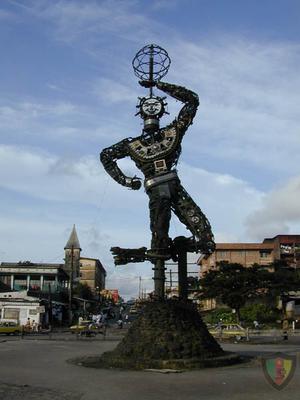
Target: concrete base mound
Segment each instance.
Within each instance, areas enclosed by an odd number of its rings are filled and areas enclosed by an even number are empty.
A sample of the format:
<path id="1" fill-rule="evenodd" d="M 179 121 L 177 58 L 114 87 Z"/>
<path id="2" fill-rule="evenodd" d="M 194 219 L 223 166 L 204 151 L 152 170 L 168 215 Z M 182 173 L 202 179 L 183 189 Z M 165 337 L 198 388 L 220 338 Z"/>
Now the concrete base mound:
<path id="1" fill-rule="evenodd" d="M 176 300 L 168 300 L 166 301 L 154 301 L 145 304 L 140 315 L 134 322 L 123 339 L 113 351 L 107 352 L 98 357 L 87 357 L 80 360 L 72 360 L 77 364 L 91 367 L 106 368 L 143 369 L 191 369 L 229 365 L 239 361 L 239 357 L 231 353 L 225 353 L 217 342 L 210 334 L 199 313 L 194 305 Z"/>

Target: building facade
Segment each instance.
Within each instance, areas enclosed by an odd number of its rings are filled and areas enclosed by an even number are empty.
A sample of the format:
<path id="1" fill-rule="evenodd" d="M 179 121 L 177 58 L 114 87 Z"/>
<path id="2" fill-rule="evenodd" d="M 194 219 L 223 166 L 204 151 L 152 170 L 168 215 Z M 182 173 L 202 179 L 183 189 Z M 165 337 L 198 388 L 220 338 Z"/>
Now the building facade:
<path id="1" fill-rule="evenodd" d="M 271 271 L 273 270 L 272 265 L 275 262 L 279 262 L 281 261 L 290 267 L 295 268 L 300 268 L 300 235 L 278 235 L 272 238 L 265 238 L 262 243 L 216 243 L 216 249 L 209 257 L 201 256 L 196 263 L 200 266 L 199 276 L 202 277 L 211 270 L 217 270 L 218 266 L 218 262 L 225 261 L 232 263 L 237 263 L 247 267 L 257 264 L 264 266 Z M 202 301 L 202 310 L 212 310 L 218 306 L 216 299 L 207 299 Z"/>
<path id="2" fill-rule="evenodd" d="M 26 291 L 14 292 L 6 292 L 0 293 L 0 321 L 14 321 L 22 325 L 25 325 L 28 319 L 34 320 L 36 323 L 40 324 L 44 317 L 45 311 L 45 307 L 39 299 L 35 297 L 28 296 Z"/>
<path id="3" fill-rule="evenodd" d="M 296 268 L 300 268 L 300 235 L 278 235 L 272 238 L 265 238 L 262 243 L 217 243 L 214 253 L 207 257 L 200 257 L 197 262 L 200 267 L 200 278 L 209 271 L 217 268 L 217 263 L 221 261 L 227 261 L 230 263 L 239 263 L 245 267 L 249 267 L 256 263 L 267 267 L 276 261 L 284 261 L 290 266 Z"/>
<path id="4" fill-rule="evenodd" d="M 104 268 L 99 259 L 90 258 L 84 257 L 80 257 L 80 283 L 88 285 L 95 294 L 99 294 L 105 288 L 105 284 L 106 272 Z"/>
<path id="5" fill-rule="evenodd" d="M 54 292 L 62 290 L 68 286 L 69 276 L 64 270 L 64 264 L 33 263 L 29 261 L 15 263 L 9 262 L 2 262 L 0 265 L 0 280 L 13 291 L 20 291 L 24 290 L 31 291 L 49 292 L 49 287 L 53 293 Z"/>

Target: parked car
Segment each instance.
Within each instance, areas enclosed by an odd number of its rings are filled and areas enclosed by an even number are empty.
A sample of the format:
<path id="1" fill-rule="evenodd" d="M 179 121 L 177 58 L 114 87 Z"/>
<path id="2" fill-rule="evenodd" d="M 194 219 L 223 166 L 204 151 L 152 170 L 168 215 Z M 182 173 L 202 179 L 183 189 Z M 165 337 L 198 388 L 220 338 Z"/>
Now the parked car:
<path id="1" fill-rule="evenodd" d="M 10 334 L 20 334 L 22 330 L 22 327 L 18 324 L 14 322 L 0 322 L 0 333 L 3 334 L 9 335 Z"/>
<path id="2" fill-rule="evenodd" d="M 238 341 L 239 341 L 246 338 L 247 337 L 247 333 L 246 331 L 241 325 L 232 323 L 231 324 L 223 323 L 222 324 L 211 327 L 208 328 L 209 332 L 214 336 L 218 338 L 234 338 Z"/>

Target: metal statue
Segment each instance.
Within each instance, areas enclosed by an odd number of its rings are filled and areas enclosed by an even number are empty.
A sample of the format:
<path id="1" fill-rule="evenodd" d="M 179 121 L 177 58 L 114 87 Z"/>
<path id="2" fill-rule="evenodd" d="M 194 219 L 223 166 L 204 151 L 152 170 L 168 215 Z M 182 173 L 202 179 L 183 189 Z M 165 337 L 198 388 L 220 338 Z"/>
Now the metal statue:
<path id="1" fill-rule="evenodd" d="M 192 123 L 196 113 L 199 102 L 197 94 L 181 86 L 160 81 L 168 71 L 171 61 L 166 51 L 159 46 L 151 44 L 141 49 L 136 55 L 133 61 L 134 72 L 140 79 L 140 85 L 149 89 L 149 95 L 139 99 L 138 112 L 144 123 L 142 134 L 134 138 L 127 138 L 103 150 L 100 155 L 101 162 L 109 175 L 117 182 L 124 186 L 134 190 L 141 189 L 141 179 L 137 177 L 128 177 L 118 168 L 117 160 L 127 157 L 131 158 L 139 169 L 144 175 L 144 187 L 149 198 L 150 220 L 150 227 L 152 234 L 151 249 L 140 248 L 137 253 L 128 249 L 112 248 L 116 255 L 115 262 L 120 264 L 134 261 L 136 256 L 136 262 L 147 260 L 166 260 L 174 257 L 174 245 L 169 236 L 169 227 L 172 210 L 192 234 L 187 246 L 188 251 L 200 252 L 204 254 L 211 254 L 214 250 L 214 240 L 209 222 L 201 210 L 182 186 L 177 173 L 176 167 L 181 151 L 181 142 L 188 128 Z M 160 128 L 160 118 L 167 113 L 165 98 L 153 94 L 154 87 L 184 104 L 177 117 L 173 122 L 165 127 Z"/>

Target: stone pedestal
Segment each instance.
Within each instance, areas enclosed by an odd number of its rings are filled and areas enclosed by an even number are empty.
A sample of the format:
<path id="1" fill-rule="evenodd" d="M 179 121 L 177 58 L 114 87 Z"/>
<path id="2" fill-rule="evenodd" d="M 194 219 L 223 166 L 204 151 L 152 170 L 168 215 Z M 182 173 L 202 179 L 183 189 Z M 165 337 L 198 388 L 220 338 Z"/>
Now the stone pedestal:
<path id="1" fill-rule="evenodd" d="M 236 356 L 228 356 L 208 331 L 197 310 L 192 304 L 175 300 L 149 302 L 144 307 L 142 312 L 137 319 L 132 325 L 123 339 L 113 351 L 104 353 L 98 360 L 96 364 L 101 367 L 109 367 L 139 369 L 147 369 L 152 368 L 187 369 L 224 365 L 236 362 Z"/>

